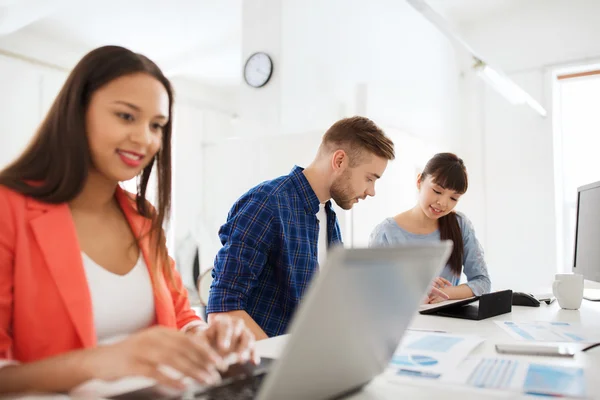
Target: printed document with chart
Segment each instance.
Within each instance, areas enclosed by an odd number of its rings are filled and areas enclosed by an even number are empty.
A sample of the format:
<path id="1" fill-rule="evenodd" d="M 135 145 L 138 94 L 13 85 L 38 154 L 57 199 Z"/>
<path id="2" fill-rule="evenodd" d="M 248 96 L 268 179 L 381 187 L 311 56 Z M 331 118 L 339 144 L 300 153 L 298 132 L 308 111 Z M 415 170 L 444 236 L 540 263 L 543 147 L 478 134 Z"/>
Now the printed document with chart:
<path id="1" fill-rule="evenodd" d="M 438 379 L 444 374 L 452 370 L 462 361 L 484 340 L 480 337 L 475 335 L 458 335 L 425 331 L 414 331 L 408 330 L 394 356 L 386 374 L 390 377 L 418 377 L 434 379 Z"/>
<path id="2" fill-rule="evenodd" d="M 461 367 L 444 376 L 444 382 L 453 383 L 484 389 L 518 392 L 532 395 L 558 397 L 586 398 L 586 382 L 584 369 L 576 366 L 566 366 L 558 363 L 538 362 L 533 362 L 502 357 L 474 357 L 466 360 Z"/>
<path id="3" fill-rule="evenodd" d="M 495 321 L 497 324 L 515 339 L 531 341 L 589 343 L 600 341 L 600 328 L 592 329 L 583 329 L 580 324 L 554 321 L 533 321 L 529 322 L 515 321 Z"/>

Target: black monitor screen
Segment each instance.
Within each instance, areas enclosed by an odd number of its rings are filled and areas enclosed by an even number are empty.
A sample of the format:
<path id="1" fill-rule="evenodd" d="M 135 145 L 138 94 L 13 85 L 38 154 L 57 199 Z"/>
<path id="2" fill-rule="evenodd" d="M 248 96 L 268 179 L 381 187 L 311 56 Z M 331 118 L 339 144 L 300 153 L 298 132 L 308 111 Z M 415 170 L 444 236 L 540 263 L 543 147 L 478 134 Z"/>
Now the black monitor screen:
<path id="1" fill-rule="evenodd" d="M 588 280 L 600 282 L 600 182 L 578 188 L 578 192 L 577 213 L 575 239 L 575 251 L 573 272 L 581 274 Z"/>

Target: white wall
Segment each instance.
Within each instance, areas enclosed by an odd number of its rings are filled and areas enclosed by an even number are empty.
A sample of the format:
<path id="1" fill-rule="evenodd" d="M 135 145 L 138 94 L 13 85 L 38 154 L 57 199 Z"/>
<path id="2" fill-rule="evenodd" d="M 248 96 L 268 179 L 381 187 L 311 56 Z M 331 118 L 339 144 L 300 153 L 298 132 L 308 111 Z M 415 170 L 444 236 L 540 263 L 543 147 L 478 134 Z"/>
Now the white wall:
<path id="1" fill-rule="evenodd" d="M 486 88 L 484 106 L 486 111 L 484 130 L 484 153 L 483 168 L 485 172 L 484 186 L 486 194 L 487 228 L 486 233 L 487 257 L 494 280 L 494 288 L 506 288 L 525 289 L 551 283 L 557 264 L 555 246 L 556 235 L 554 185 L 552 121 L 548 118 L 544 119 L 527 108 L 515 108 L 494 92 Z M 515 80 L 531 94 L 539 98 L 544 88 L 544 74 L 538 71 L 512 75 Z"/>
<path id="2" fill-rule="evenodd" d="M 9 57 L 0 55 L 0 99 L 1 124 L 0 168 L 4 167 L 15 159 L 24 149 L 35 132 L 41 120 L 51 104 L 53 99 L 66 77 L 66 73 L 39 66 Z"/>
<path id="3" fill-rule="evenodd" d="M 360 0 L 304 0 L 286 2 L 283 11 L 283 75 L 281 84 L 282 96 L 282 133 L 298 133 L 319 130 L 341 116 L 357 112 L 357 88 L 362 85 L 368 86 L 368 112 L 378 123 L 390 125 L 419 136 L 444 137 L 456 128 L 452 119 L 458 75 L 453 49 L 445 38 L 405 1 L 387 0 L 375 0 L 367 2 Z"/>
<path id="4" fill-rule="evenodd" d="M 213 224 L 208 227 L 205 221 L 206 216 L 210 216 L 209 208 L 204 204 L 214 197 L 213 190 L 204 183 L 207 176 L 221 176 L 227 168 L 219 169 L 207 161 L 207 143 L 217 140 L 223 140 L 233 135 L 236 118 L 234 105 L 238 94 L 236 90 L 212 87 L 180 79 L 172 79 L 176 94 L 175 103 L 175 127 L 173 139 L 173 193 L 172 222 L 175 247 L 182 254 L 177 254 L 185 283 L 189 286 L 193 285 L 191 278 L 191 260 L 184 256 L 184 247 L 190 239 L 199 247 L 200 264 L 203 271 L 211 264 L 215 254 L 215 240 L 217 227 Z"/>
<path id="5" fill-rule="evenodd" d="M 485 144 L 483 132 L 485 120 L 481 107 L 486 95 L 485 88 L 481 80 L 473 74 L 463 73 L 460 80 L 460 90 L 461 94 L 460 107 L 460 124 L 461 133 L 453 144 L 452 150 L 464 160 L 467 169 L 469 180 L 469 187 L 467 193 L 462 196 L 457 208 L 466 214 L 473 224 L 478 238 L 485 250 L 487 242 L 486 215 L 485 201 L 486 202 L 484 161 L 485 157 Z"/>
<path id="6" fill-rule="evenodd" d="M 175 96 L 173 148 L 174 190 L 173 217 L 175 228 L 175 240 L 179 241 L 191 233 L 195 236 L 197 228 L 196 219 L 203 206 L 203 197 L 202 182 L 205 164 L 203 147 L 205 142 L 213 140 L 213 136 L 226 138 L 232 135 L 234 110 L 231 104 L 235 102 L 236 92 L 212 87 L 180 79 L 174 79 L 173 84 L 175 91 Z"/>
<path id="7" fill-rule="evenodd" d="M 561 0 L 549 0 L 541 4 L 526 2 L 514 13 L 463 27 L 464 33 L 470 45 L 492 64 L 508 72 L 513 79 L 537 99 L 550 113 L 545 120 L 525 106 L 512 107 L 488 87 L 484 87 L 470 72 L 466 72 L 463 114 L 467 137 L 474 141 L 472 146 L 465 142 L 463 146 L 472 161 L 467 164 L 471 171 L 481 171 L 479 182 L 483 184 L 483 191 L 468 194 L 472 202 L 469 208 L 481 221 L 480 237 L 483 237 L 494 289 L 509 288 L 529 291 L 548 286 L 558 268 L 556 251 L 557 235 L 552 119 L 552 73 L 553 68 L 600 59 L 600 43 L 593 38 L 600 36 L 600 29 L 596 16 L 600 14 L 600 2 L 581 0 L 576 2 Z"/>

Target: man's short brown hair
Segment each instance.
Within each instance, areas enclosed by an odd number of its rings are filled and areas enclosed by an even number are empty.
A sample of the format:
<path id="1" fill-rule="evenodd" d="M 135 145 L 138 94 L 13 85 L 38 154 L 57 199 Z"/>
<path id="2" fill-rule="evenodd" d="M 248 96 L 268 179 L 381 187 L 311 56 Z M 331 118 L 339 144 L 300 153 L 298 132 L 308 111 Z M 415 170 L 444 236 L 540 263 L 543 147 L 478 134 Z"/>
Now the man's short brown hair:
<path id="1" fill-rule="evenodd" d="M 333 151 L 338 149 L 342 149 L 348 154 L 350 161 L 350 166 L 354 167 L 360 163 L 363 157 L 365 151 L 387 160 L 392 160 L 395 158 L 394 145 L 391 139 L 386 136 L 382 129 L 377 126 L 373 121 L 365 117 L 357 116 L 340 120 L 335 123 L 327 130 L 322 139 L 321 149 L 328 151 Z"/>

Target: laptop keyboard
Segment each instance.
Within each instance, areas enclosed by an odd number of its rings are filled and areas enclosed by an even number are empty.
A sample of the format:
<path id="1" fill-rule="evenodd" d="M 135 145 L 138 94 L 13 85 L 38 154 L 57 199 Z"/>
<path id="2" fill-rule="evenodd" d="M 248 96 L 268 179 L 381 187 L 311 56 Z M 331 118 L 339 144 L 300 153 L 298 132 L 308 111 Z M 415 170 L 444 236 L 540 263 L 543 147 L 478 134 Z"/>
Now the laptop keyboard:
<path id="1" fill-rule="evenodd" d="M 204 388 L 200 390 L 191 388 L 182 394 L 174 395 L 169 395 L 161 391 L 155 387 L 146 388 L 114 396 L 109 398 L 115 400 L 143 400 L 147 399 L 182 400 L 238 400 L 255 399 L 262 383 L 267 374 L 269 366 L 273 361 L 272 359 L 262 358 L 260 367 L 255 366 L 248 363 L 243 365 L 233 365 L 228 370 L 220 375 L 223 379 L 222 383 L 218 386 L 210 388 Z"/>
<path id="2" fill-rule="evenodd" d="M 228 384 L 210 389 L 209 391 L 197 394 L 184 395 L 181 399 L 208 400 L 251 400 L 256 398 L 259 389 L 266 375 L 267 374 L 260 374 L 241 379 L 235 380 Z"/>

